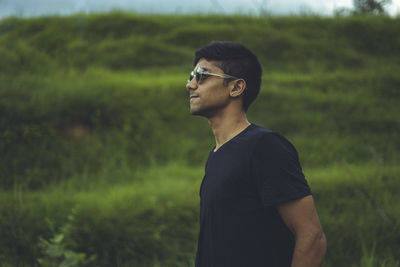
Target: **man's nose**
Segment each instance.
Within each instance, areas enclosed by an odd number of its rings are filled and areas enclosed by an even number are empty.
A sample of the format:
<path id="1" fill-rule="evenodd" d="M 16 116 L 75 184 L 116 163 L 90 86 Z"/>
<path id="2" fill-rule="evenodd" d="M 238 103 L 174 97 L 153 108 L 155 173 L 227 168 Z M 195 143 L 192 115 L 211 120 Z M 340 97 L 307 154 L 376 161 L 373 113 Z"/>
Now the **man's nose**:
<path id="1" fill-rule="evenodd" d="M 197 88 L 197 84 L 194 78 L 192 80 L 188 81 L 187 85 L 186 83 L 186 87 L 189 91 L 191 90 L 195 90 Z"/>

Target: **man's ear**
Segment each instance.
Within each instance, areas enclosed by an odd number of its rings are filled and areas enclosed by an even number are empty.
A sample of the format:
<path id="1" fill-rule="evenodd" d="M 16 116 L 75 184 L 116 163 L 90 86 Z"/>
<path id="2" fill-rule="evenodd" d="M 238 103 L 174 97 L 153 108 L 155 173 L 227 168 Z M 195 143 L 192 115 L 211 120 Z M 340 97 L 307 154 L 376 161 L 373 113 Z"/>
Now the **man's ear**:
<path id="1" fill-rule="evenodd" d="M 243 79 L 238 79 L 233 81 L 233 85 L 230 92 L 230 96 L 233 97 L 237 97 L 242 96 L 247 86 L 246 81 Z"/>

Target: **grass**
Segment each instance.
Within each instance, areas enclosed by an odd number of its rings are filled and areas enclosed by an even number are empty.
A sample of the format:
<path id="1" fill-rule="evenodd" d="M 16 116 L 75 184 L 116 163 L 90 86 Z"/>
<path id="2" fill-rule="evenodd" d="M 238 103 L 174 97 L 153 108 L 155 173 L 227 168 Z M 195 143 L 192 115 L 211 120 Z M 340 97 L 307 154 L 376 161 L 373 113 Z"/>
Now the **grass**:
<path id="1" fill-rule="evenodd" d="M 198 190 L 203 172 L 202 168 L 189 168 L 183 163 L 176 162 L 137 173 L 130 179 L 112 185 L 101 182 L 92 188 L 82 188 L 77 177 L 75 184 L 60 184 L 39 192 L 3 192 L 1 195 L 3 206 L 1 210 L 5 211 L 4 203 L 13 203 L 13 216 L 8 215 L 5 229 L 12 227 L 20 228 L 18 235 L 10 238 L 23 248 L 26 261 L 38 253 L 34 247 L 23 247 L 34 242 L 37 235 L 48 238 L 52 232 L 57 232 L 59 228 L 53 226 L 67 224 L 66 217 L 73 211 L 75 219 L 68 223 L 72 226 L 66 236 L 70 249 L 89 255 L 97 255 L 97 263 L 107 267 L 116 264 L 116 257 L 126 265 L 152 266 L 158 261 L 169 266 L 184 266 L 189 261 L 193 261 L 198 224 Z M 378 266 L 365 263 L 387 262 L 391 267 L 389 260 L 394 263 L 399 256 L 393 247 L 399 238 L 398 229 L 399 208 L 397 204 L 399 200 L 395 190 L 399 186 L 397 177 L 399 166 L 373 164 L 363 165 L 341 164 L 333 167 L 306 170 L 305 173 L 313 190 L 321 221 L 329 242 L 329 249 L 325 266 L 337 266 L 344 262 L 355 265 L 363 261 L 363 266 Z M 8 253 L 13 254 L 18 253 L 10 248 Z M 373 252 L 367 249 L 374 247 Z M 31 233 L 34 228 L 37 232 Z"/>
<path id="2" fill-rule="evenodd" d="M 71 222 L 70 231 L 65 237 L 74 250 L 83 252 L 88 255 L 97 255 L 99 266 L 113 266 L 117 257 L 126 265 L 137 266 L 147 266 L 154 263 L 156 259 L 162 263 L 174 262 L 177 258 L 181 259 L 175 264 L 183 264 L 187 261 L 191 261 L 194 253 L 195 237 L 197 233 L 197 204 L 198 188 L 200 184 L 201 169 L 193 170 L 180 164 L 172 164 L 162 168 L 156 168 L 136 174 L 139 178 L 134 182 L 130 181 L 121 182 L 114 185 L 107 184 L 99 185 L 93 188 L 82 189 L 76 180 L 75 188 L 69 184 L 60 185 L 41 192 L 27 192 L 1 193 L 2 211 L 8 210 L 3 203 L 8 203 L 14 207 L 3 223 L 1 230 L 6 231 L 15 227 L 20 231 L 17 235 L 1 233 L 9 239 L 2 239 L 3 247 L 10 243 L 14 244 L 5 252 L 15 256 L 16 263 L 35 262 L 38 252 L 35 246 L 37 236 L 48 238 L 51 233 L 52 225 L 61 225 L 66 223 L 66 217 L 73 210 L 75 220 Z M 23 251 L 14 251 L 17 246 Z M 58 227 L 52 230 L 58 232 Z M 109 253 L 114 250 L 114 254 Z"/>
<path id="3" fill-rule="evenodd" d="M 264 68 L 262 91 L 248 113 L 249 121 L 281 132 L 295 144 L 305 173 L 312 188 L 321 220 L 328 239 L 328 252 L 324 266 L 396 266 L 400 263 L 399 246 L 399 200 L 397 194 L 399 170 L 399 76 L 400 66 L 397 33 L 400 27 L 400 20 L 381 17 L 353 17 L 332 19 L 313 17 L 256 18 L 243 16 L 145 16 L 114 12 L 115 13 L 26 19 L 10 18 L 0 21 L 0 188 L 0 266 L 39 266 L 38 259 L 42 259 L 42 266 L 59 265 L 63 262 L 96 256 L 87 266 L 193 266 L 198 226 L 198 191 L 207 154 L 214 141 L 206 120 L 189 115 L 187 93 L 185 87 L 194 49 L 216 38 L 243 42 L 258 54 Z"/>

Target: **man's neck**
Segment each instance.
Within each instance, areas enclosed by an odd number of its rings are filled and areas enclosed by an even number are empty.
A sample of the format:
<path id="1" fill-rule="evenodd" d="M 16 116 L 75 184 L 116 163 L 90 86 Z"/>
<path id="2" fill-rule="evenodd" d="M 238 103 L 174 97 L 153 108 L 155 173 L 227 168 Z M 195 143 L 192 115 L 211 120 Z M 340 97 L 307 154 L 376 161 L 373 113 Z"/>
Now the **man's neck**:
<path id="1" fill-rule="evenodd" d="M 217 151 L 222 145 L 230 140 L 241 132 L 251 124 L 247 120 L 246 113 L 242 111 L 236 114 L 220 114 L 208 119 L 208 121 L 213 132 L 215 138 L 216 144 L 214 151 Z"/>

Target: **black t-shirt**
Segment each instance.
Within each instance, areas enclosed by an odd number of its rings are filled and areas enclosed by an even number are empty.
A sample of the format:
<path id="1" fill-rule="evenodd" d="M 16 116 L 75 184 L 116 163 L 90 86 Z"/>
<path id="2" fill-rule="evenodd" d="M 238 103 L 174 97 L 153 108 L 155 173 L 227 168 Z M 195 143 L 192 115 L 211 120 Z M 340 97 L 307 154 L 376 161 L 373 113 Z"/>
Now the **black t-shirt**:
<path id="1" fill-rule="evenodd" d="M 252 124 L 243 131 L 220 147 L 216 152 L 211 151 L 205 167 L 205 174 L 200 189 L 200 228 L 195 267 L 283 267 L 290 266 L 295 242 L 294 236 L 284 223 L 275 207 L 277 204 L 304 197 L 312 193 L 308 186 L 301 169 L 296 151 L 292 144 L 278 133 Z"/>

